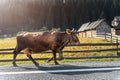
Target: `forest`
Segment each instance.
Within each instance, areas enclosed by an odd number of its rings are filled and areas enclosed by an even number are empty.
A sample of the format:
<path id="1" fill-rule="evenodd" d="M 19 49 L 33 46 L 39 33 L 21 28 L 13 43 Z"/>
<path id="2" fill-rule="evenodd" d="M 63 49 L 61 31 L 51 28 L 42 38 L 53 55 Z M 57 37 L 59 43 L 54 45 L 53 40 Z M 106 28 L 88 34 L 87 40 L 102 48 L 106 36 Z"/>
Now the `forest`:
<path id="1" fill-rule="evenodd" d="M 111 22 L 115 16 L 120 16 L 120 0 L 0 0 L 0 34 L 15 34 L 20 31 L 24 31 L 39 30 L 43 27 L 45 27 L 49 30 L 51 30 L 53 28 L 60 28 L 61 31 L 63 31 L 67 28 L 73 29 L 72 28 L 78 29 L 81 25 L 82 24 L 90 21 L 94 21 L 99 19 L 103 19 L 104 18 L 109 23 L 107 24 L 111 24 Z"/>

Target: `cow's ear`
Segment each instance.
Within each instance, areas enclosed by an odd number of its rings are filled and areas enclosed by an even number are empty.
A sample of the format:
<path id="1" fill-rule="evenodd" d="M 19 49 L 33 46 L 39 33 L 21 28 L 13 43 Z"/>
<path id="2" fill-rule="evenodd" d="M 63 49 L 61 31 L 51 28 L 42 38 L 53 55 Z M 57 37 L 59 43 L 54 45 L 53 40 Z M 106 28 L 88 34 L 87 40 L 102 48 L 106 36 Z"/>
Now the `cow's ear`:
<path id="1" fill-rule="evenodd" d="M 71 30 L 70 29 L 66 29 L 66 33 L 69 34 L 71 34 Z"/>

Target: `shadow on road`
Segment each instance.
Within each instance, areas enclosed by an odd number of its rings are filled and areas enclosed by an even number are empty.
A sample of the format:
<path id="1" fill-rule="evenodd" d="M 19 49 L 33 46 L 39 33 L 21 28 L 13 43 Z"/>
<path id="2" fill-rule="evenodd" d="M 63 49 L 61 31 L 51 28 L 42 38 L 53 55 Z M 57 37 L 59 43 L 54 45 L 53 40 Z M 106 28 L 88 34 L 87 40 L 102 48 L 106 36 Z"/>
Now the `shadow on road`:
<path id="1" fill-rule="evenodd" d="M 63 64 L 61 65 L 42 65 L 38 67 L 31 67 L 19 66 L 19 68 L 23 68 L 30 71 L 30 70 L 41 71 L 50 71 L 54 70 L 52 71 L 57 70 L 68 70 L 81 69 L 81 70 L 84 69 L 93 69 L 106 68 L 113 68 L 110 70 L 101 70 L 97 71 L 99 70 L 87 71 L 82 71 L 68 72 L 58 72 L 60 73 L 52 72 L 53 73 L 49 72 L 51 74 L 55 74 L 68 75 L 75 75 L 79 74 L 77 75 L 82 74 L 86 74 L 99 73 L 105 73 L 115 71 L 119 71 L 120 69 L 115 70 L 117 69 L 113 69 L 116 68 L 120 67 L 120 66 L 106 66 L 98 67 L 86 66 L 82 66 L 78 65 L 77 67 L 77 65 Z"/>

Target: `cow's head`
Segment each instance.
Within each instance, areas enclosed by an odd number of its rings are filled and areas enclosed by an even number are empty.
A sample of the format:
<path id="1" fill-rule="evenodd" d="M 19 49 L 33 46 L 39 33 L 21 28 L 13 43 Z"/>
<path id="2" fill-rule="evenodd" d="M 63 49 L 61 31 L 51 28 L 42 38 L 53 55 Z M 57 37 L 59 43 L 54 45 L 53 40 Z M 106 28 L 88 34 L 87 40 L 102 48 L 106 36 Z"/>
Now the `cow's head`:
<path id="1" fill-rule="evenodd" d="M 66 29 L 66 32 L 69 36 L 69 40 L 70 44 L 80 44 L 80 42 L 77 36 L 77 32 L 73 29 L 72 30 L 68 29 Z"/>
<path id="2" fill-rule="evenodd" d="M 75 45 L 80 44 L 80 42 L 77 36 L 78 33 L 77 32 L 76 33 L 74 29 L 70 30 L 71 29 L 66 29 L 67 36 L 64 37 L 68 39 L 64 39 L 66 40 L 65 45 L 69 43 L 72 44 L 77 44 Z M 63 58 L 62 52 L 60 52 L 59 55 L 60 60 L 64 59 Z"/>

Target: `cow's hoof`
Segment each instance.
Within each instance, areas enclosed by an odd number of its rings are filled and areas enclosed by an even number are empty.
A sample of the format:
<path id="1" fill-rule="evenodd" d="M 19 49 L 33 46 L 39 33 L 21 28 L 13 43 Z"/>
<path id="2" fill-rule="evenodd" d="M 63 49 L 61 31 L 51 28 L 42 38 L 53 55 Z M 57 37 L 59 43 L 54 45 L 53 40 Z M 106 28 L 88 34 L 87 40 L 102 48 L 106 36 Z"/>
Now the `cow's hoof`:
<path id="1" fill-rule="evenodd" d="M 59 63 L 57 62 L 55 62 L 55 65 L 59 65 Z"/>
<path id="2" fill-rule="evenodd" d="M 48 59 L 47 63 L 48 63 L 53 60 L 53 56 L 52 58 Z"/>
<path id="3" fill-rule="evenodd" d="M 18 65 L 17 64 L 13 64 L 13 67 L 18 67 Z"/>
<path id="4" fill-rule="evenodd" d="M 48 60 L 47 63 L 48 63 L 52 60 Z"/>
<path id="5" fill-rule="evenodd" d="M 118 52 L 117 51 L 117 56 L 120 56 L 120 53 Z"/>
<path id="6" fill-rule="evenodd" d="M 59 58 L 59 60 L 63 60 L 65 58 Z"/>
<path id="7" fill-rule="evenodd" d="M 37 63 L 35 63 L 35 66 L 39 67 L 39 64 Z"/>

